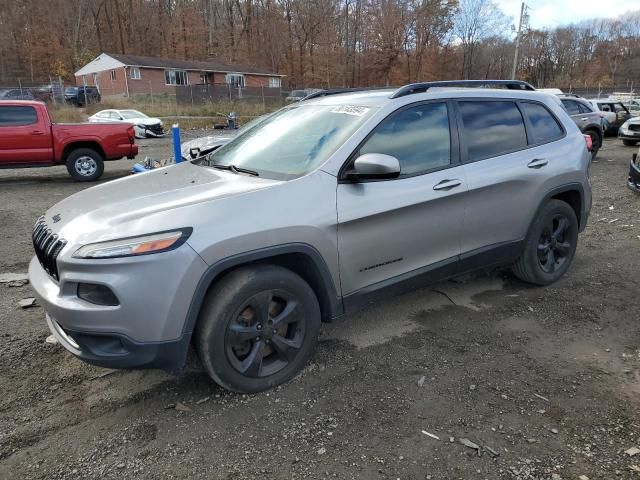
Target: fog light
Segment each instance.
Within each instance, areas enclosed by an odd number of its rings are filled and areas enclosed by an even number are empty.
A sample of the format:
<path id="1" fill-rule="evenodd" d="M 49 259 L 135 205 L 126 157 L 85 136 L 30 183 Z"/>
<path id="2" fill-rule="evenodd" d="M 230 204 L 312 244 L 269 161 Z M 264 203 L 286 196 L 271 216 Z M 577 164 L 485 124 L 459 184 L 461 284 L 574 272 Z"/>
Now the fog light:
<path id="1" fill-rule="evenodd" d="M 77 293 L 78 297 L 90 303 L 107 306 L 118 306 L 119 302 L 113 291 L 104 285 L 81 283 L 78 286 Z"/>

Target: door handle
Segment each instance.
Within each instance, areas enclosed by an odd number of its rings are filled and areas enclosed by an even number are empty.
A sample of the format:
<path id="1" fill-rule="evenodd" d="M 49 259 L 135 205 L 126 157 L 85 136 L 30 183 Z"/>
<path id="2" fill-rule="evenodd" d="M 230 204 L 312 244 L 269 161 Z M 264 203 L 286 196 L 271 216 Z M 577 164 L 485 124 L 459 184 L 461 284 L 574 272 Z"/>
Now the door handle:
<path id="1" fill-rule="evenodd" d="M 433 187 L 434 190 L 449 190 L 456 187 L 461 185 L 463 181 L 456 179 L 448 179 L 440 182 Z"/>
<path id="2" fill-rule="evenodd" d="M 538 169 L 547 165 L 548 161 L 544 159 L 535 159 L 533 160 L 527 164 L 528 168 L 531 168 Z"/>
<path id="3" fill-rule="evenodd" d="M 587 117 L 583 117 L 579 119 L 582 121 L 588 121 L 588 118 Z"/>
<path id="4" fill-rule="evenodd" d="M 34 130 L 29 133 L 32 135 L 44 135 L 45 133 L 44 131 Z"/>

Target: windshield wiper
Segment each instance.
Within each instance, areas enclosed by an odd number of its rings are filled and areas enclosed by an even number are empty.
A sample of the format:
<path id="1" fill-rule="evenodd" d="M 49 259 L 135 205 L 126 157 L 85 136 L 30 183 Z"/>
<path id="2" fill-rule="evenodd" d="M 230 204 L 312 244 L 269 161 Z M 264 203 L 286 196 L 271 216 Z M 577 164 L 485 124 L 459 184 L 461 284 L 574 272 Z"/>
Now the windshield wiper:
<path id="1" fill-rule="evenodd" d="M 236 174 L 243 173 L 254 176 L 259 176 L 259 173 L 253 170 L 247 169 L 230 164 L 231 165 L 215 164 L 209 164 L 211 167 L 230 171 Z"/>

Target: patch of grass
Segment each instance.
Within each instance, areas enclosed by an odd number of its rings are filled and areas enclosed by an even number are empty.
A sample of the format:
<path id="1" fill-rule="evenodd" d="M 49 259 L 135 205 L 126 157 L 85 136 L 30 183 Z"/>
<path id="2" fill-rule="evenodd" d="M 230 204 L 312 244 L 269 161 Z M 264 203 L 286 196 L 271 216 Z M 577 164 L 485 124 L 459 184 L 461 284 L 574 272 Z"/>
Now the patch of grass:
<path id="1" fill-rule="evenodd" d="M 72 106 L 64 105 L 59 105 L 49 104 L 48 109 L 54 123 L 77 123 L 86 122 L 88 117 L 81 109 Z"/>
<path id="2" fill-rule="evenodd" d="M 109 109 L 135 109 L 153 117 L 172 117 L 215 117 L 219 115 L 226 115 L 234 110 L 242 123 L 256 117 L 276 110 L 282 106 L 278 104 L 265 104 L 259 103 L 223 101 L 215 102 L 206 102 L 196 105 L 186 105 L 178 104 L 173 97 L 165 96 L 137 96 L 129 98 L 104 99 L 101 103 L 89 105 L 85 108 L 87 115 L 92 115 L 100 110 Z M 220 116 L 218 123 L 223 123 L 224 118 Z M 212 119 L 208 119 L 208 126 L 211 126 Z M 186 119 L 179 119 L 180 123 L 184 123 Z"/>

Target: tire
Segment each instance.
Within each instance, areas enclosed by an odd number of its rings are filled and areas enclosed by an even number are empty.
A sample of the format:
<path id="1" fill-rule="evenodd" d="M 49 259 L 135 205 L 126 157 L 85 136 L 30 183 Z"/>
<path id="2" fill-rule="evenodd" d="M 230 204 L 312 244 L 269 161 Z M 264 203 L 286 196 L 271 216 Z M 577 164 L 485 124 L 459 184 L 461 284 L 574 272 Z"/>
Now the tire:
<path id="1" fill-rule="evenodd" d="M 69 153 L 66 160 L 66 166 L 69 173 L 74 180 L 79 181 L 94 181 L 102 176 L 104 169 L 104 160 L 101 154 L 95 150 L 90 148 L 77 148 Z"/>
<path id="2" fill-rule="evenodd" d="M 578 222 L 573 208 L 568 204 L 560 200 L 552 199 L 543 207 L 534 220 L 527 236 L 520 256 L 513 267 L 513 271 L 516 277 L 526 282 L 538 285 L 548 285 L 558 280 L 568 269 L 574 257 L 577 245 L 578 235 Z"/>
<path id="3" fill-rule="evenodd" d="M 227 274 L 209 290 L 200 313 L 195 333 L 195 344 L 201 361 L 206 371 L 215 382 L 226 389 L 243 393 L 253 393 L 266 390 L 286 382 L 292 378 L 304 367 L 315 351 L 321 321 L 319 303 L 312 289 L 300 276 L 285 268 L 269 265 L 259 265 L 239 268 Z"/>
<path id="4" fill-rule="evenodd" d="M 585 134 L 590 136 L 592 141 L 592 147 L 591 156 L 592 160 L 596 158 L 598 152 L 602 145 L 602 136 L 597 132 L 593 130 L 586 130 Z"/>
<path id="5" fill-rule="evenodd" d="M 623 145 L 628 146 L 635 146 L 637 143 L 637 141 L 631 140 L 623 140 Z"/>

